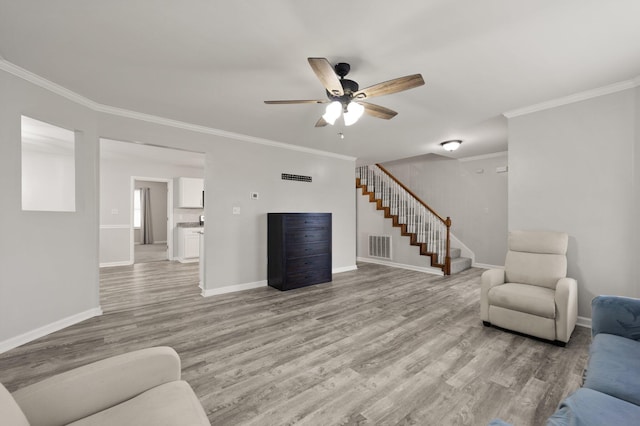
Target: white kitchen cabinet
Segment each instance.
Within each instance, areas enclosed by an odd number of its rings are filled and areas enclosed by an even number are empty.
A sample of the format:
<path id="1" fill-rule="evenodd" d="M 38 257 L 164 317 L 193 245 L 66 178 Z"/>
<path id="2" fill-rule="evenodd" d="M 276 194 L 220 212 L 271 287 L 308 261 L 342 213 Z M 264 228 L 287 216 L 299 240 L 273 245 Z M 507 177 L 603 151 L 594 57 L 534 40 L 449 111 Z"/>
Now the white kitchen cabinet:
<path id="1" fill-rule="evenodd" d="M 204 180 L 199 178 L 193 178 L 179 177 L 177 180 L 177 192 L 178 208 L 203 208 L 204 196 L 203 192 L 204 190 Z"/>
<path id="2" fill-rule="evenodd" d="M 178 261 L 182 263 L 193 262 L 199 261 L 200 251 L 200 234 L 203 230 L 203 227 L 178 227 Z"/>

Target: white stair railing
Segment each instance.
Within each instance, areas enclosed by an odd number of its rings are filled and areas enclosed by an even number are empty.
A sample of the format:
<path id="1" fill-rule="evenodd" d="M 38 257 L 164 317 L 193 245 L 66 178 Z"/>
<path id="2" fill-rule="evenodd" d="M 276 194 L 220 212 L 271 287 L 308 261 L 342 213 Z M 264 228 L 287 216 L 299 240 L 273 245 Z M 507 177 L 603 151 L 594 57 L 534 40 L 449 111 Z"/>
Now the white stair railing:
<path id="1" fill-rule="evenodd" d="M 406 233 L 415 234 L 415 243 L 426 244 L 426 252 L 435 254 L 437 266 L 442 268 L 445 274 L 450 274 L 450 259 L 449 255 L 450 241 L 450 230 L 451 222 L 450 218 L 442 218 L 381 166 L 377 165 L 356 167 L 356 178 L 359 179 L 361 185 L 365 185 L 367 193 L 373 193 L 376 200 L 379 200 L 383 208 L 388 208 L 389 214 L 397 217 L 397 223 L 406 227 Z"/>

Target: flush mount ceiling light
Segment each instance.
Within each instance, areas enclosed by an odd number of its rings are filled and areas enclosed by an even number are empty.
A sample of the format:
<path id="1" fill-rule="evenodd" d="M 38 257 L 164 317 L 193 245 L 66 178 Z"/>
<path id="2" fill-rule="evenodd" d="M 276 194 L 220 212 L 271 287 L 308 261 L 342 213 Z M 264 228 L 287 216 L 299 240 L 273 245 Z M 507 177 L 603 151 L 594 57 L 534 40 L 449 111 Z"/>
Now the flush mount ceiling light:
<path id="1" fill-rule="evenodd" d="M 443 142 L 440 144 L 445 150 L 450 152 L 454 151 L 459 148 L 462 142 L 461 140 L 450 140 Z"/>

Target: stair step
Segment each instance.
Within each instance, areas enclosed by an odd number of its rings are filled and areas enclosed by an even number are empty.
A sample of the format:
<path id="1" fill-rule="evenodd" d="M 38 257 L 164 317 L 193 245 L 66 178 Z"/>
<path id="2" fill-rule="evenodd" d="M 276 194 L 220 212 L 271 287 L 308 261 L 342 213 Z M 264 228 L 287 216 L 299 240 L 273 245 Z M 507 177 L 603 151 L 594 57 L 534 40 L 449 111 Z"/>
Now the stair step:
<path id="1" fill-rule="evenodd" d="M 450 273 L 453 274 L 458 273 L 470 268 L 472 264 L 472 259 L 470 258 L 463 257 L 459 257 L 455 259 L 451 259 L 450 267 Z"/>
<path id="2" fill-rule="evenodd" d="M 459 258 L 461 255 L 461 249 L 459 248 L 455 248 L 451 247 L 450 250 L 450 256 L 451 260 Z"/>

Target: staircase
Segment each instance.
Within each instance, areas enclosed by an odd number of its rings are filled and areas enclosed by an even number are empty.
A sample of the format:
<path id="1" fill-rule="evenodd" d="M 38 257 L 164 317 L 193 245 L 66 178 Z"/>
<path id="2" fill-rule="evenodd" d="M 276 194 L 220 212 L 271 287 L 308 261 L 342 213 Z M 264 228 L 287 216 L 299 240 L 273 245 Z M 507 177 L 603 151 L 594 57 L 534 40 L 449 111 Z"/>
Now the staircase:
<path id="1" fill-rule="evenodd" d="M 410 244 L 419 247 L 421 255 L 430 257 L 432 267 L 440 268 L 445 275 L 460 272 L 471 267 L 471 259 L 460 256 L 462 250 L 450 247 L 450 235 L 451 219 L 441 217 L 380 165 L 356 167 L 356 187 L 361 189 L 364 196 L 368 196 L 370 201 L 376 204 L 376 209 L 384 212 L 385 218 L 392 219 L 394 227 L 400 228 L 401 235 L 410 237 Z"/>

